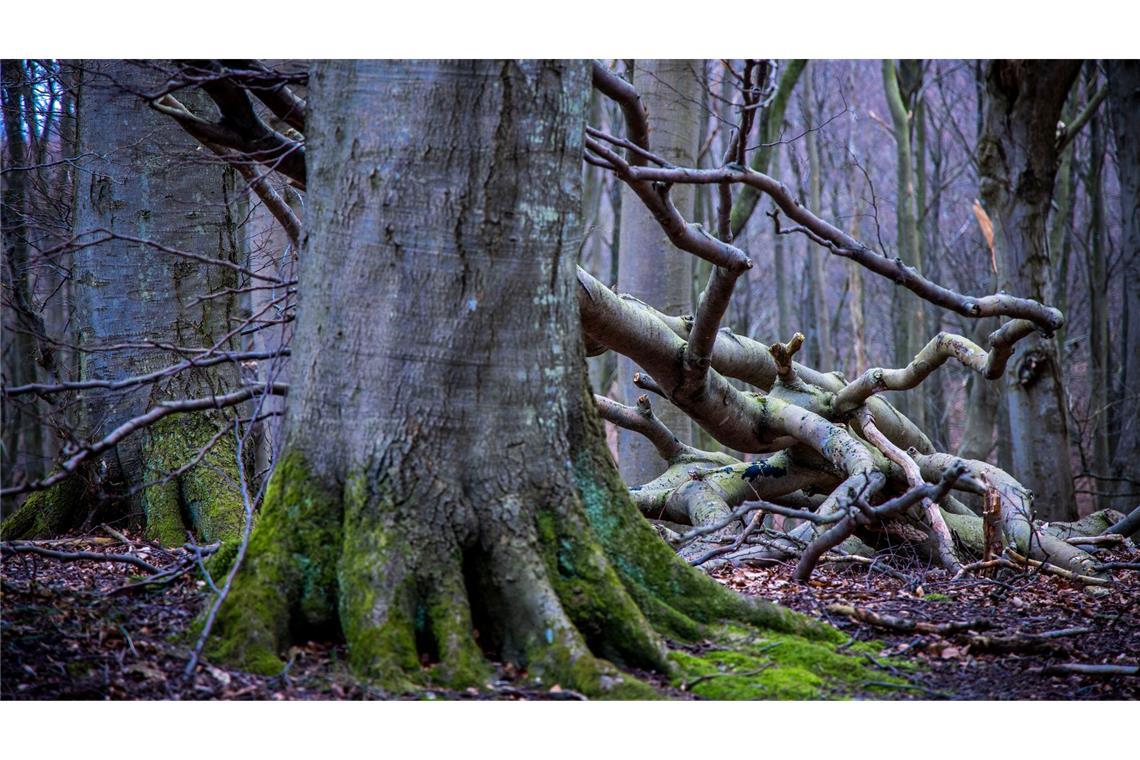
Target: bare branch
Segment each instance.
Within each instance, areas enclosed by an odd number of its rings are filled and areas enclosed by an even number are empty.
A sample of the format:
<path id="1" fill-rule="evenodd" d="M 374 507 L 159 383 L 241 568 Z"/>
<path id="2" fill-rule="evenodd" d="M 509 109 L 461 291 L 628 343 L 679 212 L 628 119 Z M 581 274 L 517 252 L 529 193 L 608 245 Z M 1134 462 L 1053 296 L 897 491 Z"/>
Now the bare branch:
<path id="1" fill-rule="evenodd" d="M 139 568 L 151 574 L 156 574 L 160 572 L 158 568 L 132 554 L 106 554 L 95 552 L 63 552 L 42 547 L 30 542 L 18 541 L 0 543 L 0 555 L 20 553 L 29 553 L 63 561 L 92 561 L 125 563 Z"/>
<path id="2" fill-rule="evenodd" d="M 836 394 L 835 409 L 838 414 L 849 414 L 874 394 L 886 390 L 899 391 L 914 388 L 951 358 L 957 359 L 963 366 L 976 371 L 987 379 L 995 379 L 1003 373 L 1014 343 L 1034 331 L 1036 326 L 1027 320 L 1012 320 L 990 335 L 992 350 L 987 353 L 970 340 L 955 334 L 943 332 L 935 336 L 904 369 L 871 368 Z"/>
<path id="3" fill-rule="evenodd" d="M 236 405 L 259 395 L 269 394 L 286 395 L 288 385 L 275 383 L 264 386 L 251 386 L 230 393 L 204 398 L 166 402 L 151 409 L 144 414 L 127 420 L 102 439 L 84 446 L 61 465 L 59 470 L 48 477 L 22 485 L 2 489 L 0 495 L 9 496 L 50 487 L 70 476 L 88 459 L 112 448 L 120 441 L 135 432 L 151 425 L 168 415 L 223 408 Z"/>

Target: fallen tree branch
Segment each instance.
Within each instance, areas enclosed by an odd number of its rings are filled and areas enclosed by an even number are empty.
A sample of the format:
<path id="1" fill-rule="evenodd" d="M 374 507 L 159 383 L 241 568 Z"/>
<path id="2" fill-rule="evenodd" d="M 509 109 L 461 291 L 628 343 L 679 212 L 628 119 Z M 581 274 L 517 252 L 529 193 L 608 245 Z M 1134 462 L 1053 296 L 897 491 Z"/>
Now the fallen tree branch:
<path id="1" fill-rule="evenodd" d="M 681 442 L 673 432 L 658 418 L 653 414 L 650 402 L 646 395 L 642 395 L 638 398 L 636 407 L 631 407 L 621 404 L 596 393 L 594 397 L 600 416 L 619 427 L 639 433 L 652 443 L 661 458 L 669 462 L 684 454 L 694 455 L 698 454 L 697 450 Z"/>
<path id="2" fill-rule="evenodd" d="M 957 467 L 944 472 L 939 483 L 911 489 L 905 493 L 876 507 L 866 506 L 862 501 L 864 494 L 860 493 L 853 500 L 858 510 L 848 507 L 844 519 L 811 542 L 802 554 L 795 570 L 796 581 L 804 582 L 809 578 L 814 567 L 824 553 L 838 545 L 852 533 L 860 521 L 878 521 L 904 510 L 926 497 L 938 502 L 964 473 L 963 469 Z M 841 490 L 842 485 L 833 495 Z"/>
<path id="3" fill-rule="evenodd" d="M 1140 531 L 1140 506 L 1137 506 L 1124 518 L 1107 529 L 1104 533 L 1119 534 L 1126 537 L 1130 537 Z"/>
<path id="4" fill-rule="evenodd" d="M 966 637 L 971 649 L 983 649 L 1005 651 L 1041 646 L 1055 639 L 1086 634 L 1093 632 L 1093 628 L 1083 627 L 1075 627 L 1037 634 L 1033 633 L 1016 633 L 1008 635 L 970 635 Z"/>
<path id="5" fill-rule="evenodd" d="M 1074 536 L 1063 539 L 1066 543 L 1077 545 L 1099 545 L 1120 543 L 1126 540 L 1124 535 L 1118 534 L 1107 533 L 1096 536 Z"/>
<path id="6" fill-rule="evenodd" d="M 957 359 L 963 366 L 976 371 L 987 379 L 996 379 L 1002 375 L 1015 343 L 1033 332 L 1037 327 L 1029 320 L 1011 320 L 990 335 L 991 350 L 987 353 L 971 341 L 954 333 L 940 332 L 902 369 L 871 368 L 836 394 L 835 407 L 837 414 L 850 414 L 874 394 L 885 390 L 898 391 L 913 389 L 951 358 Z"/>
<path id="7" fill-rule="evenodd" d="M 0 557 L 6 554 L 28 553 L 68 562 L 75 561 L 87 561 L 108 562 L 129 564 L 139 568 L 153 575 L 161 573 L 159 568 L 132 554 L 105 554 L 94 552 L 63 552 L 50 549 L 27 542 L 2 542 L 0 546 Z"/>
<path id="8" fill-rule="evenodd" d="M 1110 580 L 1095 577 L 1071 572 L 1048 562 L 1044 562 L 1024 557 L 1013 549 L 1007 548 L 1007 552 L 1013 560 L 1028 566 L 1040 568 L 1044 572 L 1050 573 L 1067 579 L 1077 581 L 1089 585 L 1106 586 L 1111 584 Z"/>
<path id="9" fill-rule="evenodd" d="M 1124 675 L 1140 675 L 1140 665 L 1122 665 L 1075 663 L 1058 663 L 1049 665 L 1043 669 L 1043 673 L 1061 675 L 1068 674 L 1109 676 Z"/>
<path id="10" fill-rule="evenodd" d="M 893 444 L 876 426 L 871 411 L 863 407 L 860 414 L 860 420 L 863 431 L 869 441 L 879 449 L 888 459 L 901 467 L 905 475 L 909 488 L 917 488 L 924 483 L 920 469 L 913 458 Z M 930 524 L 930 536 L 941 564 L 953 573 L 957 572 L 961 564 L 955 552 L 952 534 L 935 502 L 929 498 L 923 498 L 922 508 Z"/>
<path id="11" fill-rule="evenodd" d="M 671 184 L 718 184 L 727 183 L 746 184 L 769 196 L 788 217 L 799 224 L 810 239 L 837 255 L 850 259 L 873 272 L 907 288 L 926 301 L 970 318 L 997 316 L 1028 320 L 1050 333 L 1064 325 L 1064 317 L 1060 311 L 1031 299 L 1020 298 L 1002 293 L 977 297 L 963 295 L 926 279 L 914 267 L 908 266 L 900 259 L 887 257 L 820 218 L 799 203 L 786 185 L 768 175 L 734 164 L 712 169 L 648 167 L 627 165 L 613 168 L 624 181 Z"/>
<path id="12" fill-rule="evenodd" d="M 992 622 L 981 618 L 965 621 L 954 621 L 946 623 L 931 623 L 874 612 L 868 609 L 833 603 L 826 608 L 829 613 L 846 616 L 856 621 L 904 633 L 920 633 L 945 635 L 970 630 L 986 630 L 993 627 Z"/>

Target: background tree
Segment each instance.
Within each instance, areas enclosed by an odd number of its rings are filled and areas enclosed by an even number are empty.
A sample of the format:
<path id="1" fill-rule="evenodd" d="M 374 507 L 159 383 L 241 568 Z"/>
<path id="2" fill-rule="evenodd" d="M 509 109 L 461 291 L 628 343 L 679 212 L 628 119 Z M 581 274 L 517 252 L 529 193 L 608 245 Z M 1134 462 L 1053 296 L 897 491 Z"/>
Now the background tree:
<path id="1" fill-rule="evenodd" d="M 162 72 L 143 62 L 91 62 L 83 64 L 78 100 L 78 153 L 84 157 L 77 183 L 70 276 L 75 283 L 70 337 L 79 358 L 74 378 L 30 390 L 42 393 L 77 394 L 73 452 L 100 440 L 145 411 L 164 402 L 221 395 L 236 388 L 240 379 L 235 363 L 200 358 L 204 352 L 223 352 L 237 348 L 237 256 L 232 205 L 234 184 L 220 164 L 187 163 L 179 158 L 190 142 L 170 120 L 153 112 L 139 96 L 163 82 Z M 223 423 L 203 413 L 168 419 L 76 465 L 81 472 L 31 496 L 5 523 L 5 538 L 46 538 L 76 525 L 109 518 L 98 506 L 125 502 L 127 514 L 146 526 L 147 537 L 178 546 L 186 541 L 189 527 L 205 542 L 236 540 L 242 515 L 233 438 Z M 181 356 L 185 371 L 168 372 Z"/>
<path id="2" fill-rule="evenodd" d="M 623 188 L 620 230 L 618 288 L 673 313 L 688 313 L 691 309 L 694 270 L 692 257 L 679 254 L 644 204 L 640 203 L 628 188 Z M 699 147 L 699 121 L 704 64 L 702 60 L 650 60 L 635 62 L 632 79 L 650 119 L 650 129 L 655 146 L 666 159 L 678 165 L 694 165 Z M 643 436 L 623 429 L 618 432 L 618 459 L 623 480 L 632 484 L 647 482 L 661 472 L 661 461 L 653 447 Z M 619 357 L 617 365 L 622 399 L 631 405 L 642 392 L 632 383 L 637 366 L 626 357 Z M 689 418 L 666 402 L 656 412 L 684 441 L 692 438 L 693 430 Z M 685 216 L 692 218 L 696 211 L 696 187 L 683 187 L 674 196 L 674 201 Z"/>
<path id="3" fill-rule="evenodd" d="M 1140 403 L 1140 146 L 1134 128 L 1140 115 L 1140 65 L 1133 61 L 1108 61 L 1107 66 L 1109 106 L 1112 119 L 1120 186 L 1122 275 L 1118 278 L 1124 290 L 1119 332 L 1119 356 L 1115 384 L 1119 390 L 1115 394 L 1116 402 L 1110 407 L 1113 426 L 1111 437 L 1114 443 L 1111 477 L 1121 479 L 1100 485 L 1123 494 L 1114 503 L 1123 506 L 1135 503 L 1140 484 L 1140 465 L 1135 454 L 1140 448 L 1140 421 L 1135 411 Z"/>
<path id="4" fill-rule="evenodd" d="M 979 147 L 983 199 L 992 219 L 1002 289 L 1046 300 L 1054 293 L 1049 253 L 1046 247 L 1046 226 L 1058 161 L 1057 121 L 1080 66 L 1080 61 L 992 61 L 986 71 L 985 129 Z M 1061 520 L 1076 516 L 1069 451 L 1069 423 L 1055 341 L 1045 336 L 1035 336 L 1021 343 L 1007 369 L 1005 390 L 1010 419 L 1014 469 L 1037 496 L 1037 511 L 1044 519 Z"/>

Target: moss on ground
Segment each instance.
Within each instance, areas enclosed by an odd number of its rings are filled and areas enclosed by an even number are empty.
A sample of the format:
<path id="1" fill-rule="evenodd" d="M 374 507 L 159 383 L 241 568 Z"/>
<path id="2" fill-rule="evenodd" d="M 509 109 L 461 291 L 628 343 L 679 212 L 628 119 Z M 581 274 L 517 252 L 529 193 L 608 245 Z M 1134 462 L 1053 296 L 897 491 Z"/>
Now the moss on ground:
<path id="1" fill-rule="evenodd" d="M 873 644 L 855 643 L 841 653 L 832 642 L 812 641 L 793 635 L 752 631 L 734 626 L 720 628 L 714 639 L 713 648 L 695 653 L 674 650 L 670 656 L 679 668 L 672 685 L 708 699 L 727 700 L 789 699 L 796 700 L 844 697 L 861 692 L 890 689 L 892 685 L 905 686 L 905 681 L 881 671 L 866 657 L 879 649 Z"/>

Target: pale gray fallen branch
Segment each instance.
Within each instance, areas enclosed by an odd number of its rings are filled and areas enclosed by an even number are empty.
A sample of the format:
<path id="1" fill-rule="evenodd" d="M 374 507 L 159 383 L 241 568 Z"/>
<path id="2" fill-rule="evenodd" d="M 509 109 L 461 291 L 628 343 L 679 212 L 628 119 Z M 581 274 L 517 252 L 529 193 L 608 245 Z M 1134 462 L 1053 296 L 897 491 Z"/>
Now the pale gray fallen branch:
<path id="1" fill-rule="evenodd" d="M 936 624 L 879 613 L 863 608 L 858 608 L 848 605 L 834 604 L 827 607 L 827 612 L 848 617 L 856 621 L 904 633 L 920 633 L 946 635 L 968 630 L 984 630 L 994 626 L 989 620 L 977 619 Z"/>
<path id="2" fill-rule="evenodd" d="M 1103 534 L 1096 536 L 1074 536 L 1064 539 L 1067 543 L 1077 545 L 1090 545 L 1113 544 L 1125 541 L 1125 536 L 1118 534 Z"/>
<path id="3" fill-rule="evenodd" d="M 1140 665 L 1087 664 L 1083 663 L 1060 663 L 1047 666 L 1043 671 L 1046 674 L 1068 674 L 1113 676 L 1114 675 L 1140 675 Z"/>

